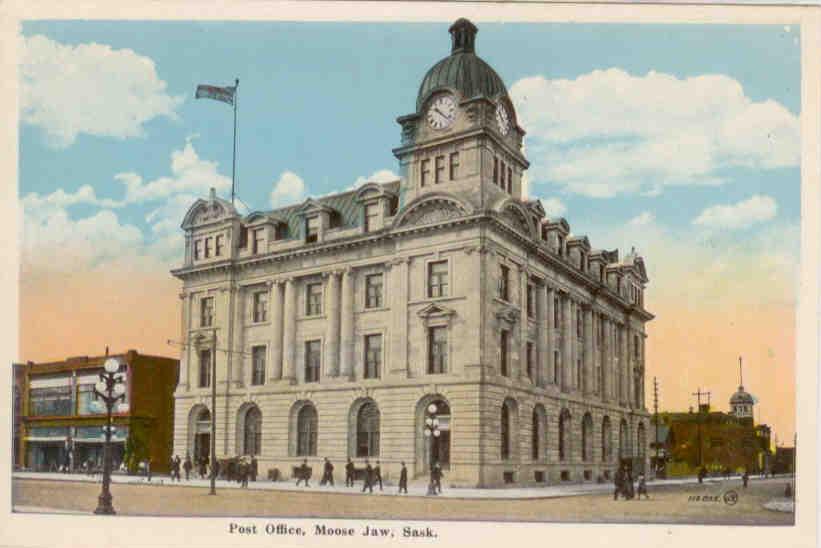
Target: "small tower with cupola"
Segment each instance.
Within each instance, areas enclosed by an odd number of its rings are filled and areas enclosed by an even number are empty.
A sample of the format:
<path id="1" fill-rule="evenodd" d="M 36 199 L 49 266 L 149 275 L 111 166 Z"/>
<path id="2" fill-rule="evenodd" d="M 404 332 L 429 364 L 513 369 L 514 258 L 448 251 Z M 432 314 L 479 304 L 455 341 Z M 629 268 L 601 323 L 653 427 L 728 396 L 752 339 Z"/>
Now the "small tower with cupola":
<path id="1" fill-rule="evenodd" d="M 750 393 L 746 392 L 743 385 L 742 358 L 739 356 L 739 385 L 738 389 L 732 396 L 730 400 L 731 414 L 740 419 L 747 419 L 752 422 L 754 416 L 754 411 L 755 399 Z"/>
<path id="2" fill-rule="evenodd" d="M 401 146 L 393 150 L 400 163 L 401 182 L 400 193 L 400 207 L 433 193 L 454 195 L 478 210 L 486 209 L 508 198 L 522 201 L 522 177 L 529 164 L 522 152 L 524 130 L 518 125 L 516 114 L 504 83 L 497 73 L 475 53 L 477 27 L 466 19 L 459 19 L 449 28 L 452 46 L 450 55 L 437 63 L 426 73 L 419 88 L 415 112 L 398 118 L 402 131 Z"/>

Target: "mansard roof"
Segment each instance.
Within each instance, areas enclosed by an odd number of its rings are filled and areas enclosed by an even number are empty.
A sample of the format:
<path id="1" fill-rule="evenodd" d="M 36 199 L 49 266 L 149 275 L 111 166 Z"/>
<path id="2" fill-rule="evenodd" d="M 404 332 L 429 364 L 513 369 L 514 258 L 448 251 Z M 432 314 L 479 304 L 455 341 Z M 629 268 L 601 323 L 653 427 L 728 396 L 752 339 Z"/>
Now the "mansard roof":
<path id="1" fill-rule="evenodd" d="M 207 224 L 216 221 L 237 216 L 237 211 L 231 203 L 217 196 L 214 188 L 211 188 L 210 194 L 208 199 L 199 199 L 190 207 L 183 220 L 181 227 L 186 230 L 198 224 Z"/>

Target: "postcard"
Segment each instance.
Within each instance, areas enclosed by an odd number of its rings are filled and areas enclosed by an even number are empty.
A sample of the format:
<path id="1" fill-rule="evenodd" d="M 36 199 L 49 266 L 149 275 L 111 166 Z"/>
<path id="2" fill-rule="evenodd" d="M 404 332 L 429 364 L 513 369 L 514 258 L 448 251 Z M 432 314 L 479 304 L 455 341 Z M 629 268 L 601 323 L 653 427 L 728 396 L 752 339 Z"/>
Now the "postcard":
<path id="1" fill-rule="evenodd" d="M 12 270 L 8 365 L 7 501 L 3 543 L 11 545 L 161 545 L 229 546 L 505 542 L 651 543 L 657 545 L 735 542 L 814 545 L 818 246 L 819 19 L 816 8 L 774 7 L 322 3 L 242 5 L 183 5 L 174 13 L 134 4 L 120 13 L 98 7 L 10 6 L 4 31 L 10 114 L 8 199 Z"/>

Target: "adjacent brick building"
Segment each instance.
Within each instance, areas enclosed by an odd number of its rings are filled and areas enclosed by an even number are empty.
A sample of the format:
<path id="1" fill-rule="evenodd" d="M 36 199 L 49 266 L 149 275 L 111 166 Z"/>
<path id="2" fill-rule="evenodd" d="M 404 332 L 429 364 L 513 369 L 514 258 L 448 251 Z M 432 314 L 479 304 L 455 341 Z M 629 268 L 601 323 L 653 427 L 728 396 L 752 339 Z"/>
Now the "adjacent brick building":
<path id="1" fill-rule="evenodd" d="M 15 459 L 20 466 L 28 469 L 48 471 L 62 468 L 68 460 L 68 453 L 72 454 L 71 461 L 75 470 L 90 460 L 99 466 L 102 461 L 106 412 L 103 402 L 94 395 L 93 388 L 107 358 L 114 358 L 120 361 L 126 384 L 126 399 L 115 407 L 113 421 L 116 431 L 113 437 L 113 458 L 116 466 L 122 461 L 127 441 L 135 447 L 138 453 L 150 455 L 153 470 L 166 471 L 171 453 L 173 424 L 173 395 L 178 376 L 179 360 L 140 354 L 133 349 L 123 354 L 91 357 L 74 357 L 58 362 L 15 364 L 15 388 L 19 390 L 19 442 Z"/>
<path id="2" fill-rule="evenodd" d="M 452 53 L 432 67 L 422 79 L 414 112 L 400 118 L 401 144 L 393 151 L 399 162 L 399 181 L 366 184 L 355 190 L 304 201 L 285 208 L 240 216 L 231 204 L 214 194 L 193 204 L 184 219 L 185 261 L 173 274 L 183 282 L 181 332 L 186 343 L 175 401 L 174 453 L 208 454 L 211 412 L 216 412 L 217 455 L 258 454 L 261 471 L 276 467 L 287 474 L 305 458 L 317 470 L 326 455 L 340 466 L 349 456 L 361 467 L 366 459 L 381 459 L 383 477 L 395 477 L 403 460 L 414 477 L 426 476 L 433 460 L 444 465 L 447 483 L 478 486 L 590 480 L 611 474 L 621 457 L 642 468 L 647 456 L 649 419 L 644 396 L 645 323 L 654 317 L 644 308 L 645 266 L 639 254 L 595 249 L 584 235 L 572 235 L 564 218 L 547 218 L 539 201 L 524 198 L 522 177 L 529 164 L 522 151 L 523 133 L 501 77 L 475 53 L 476 26 L 463 19 L 451 26 Z M 211 409 L 211 382 L 217 382 L 216 410 Z M 216 356 L 216 379 L 211 378 L 210 363 Z"/>

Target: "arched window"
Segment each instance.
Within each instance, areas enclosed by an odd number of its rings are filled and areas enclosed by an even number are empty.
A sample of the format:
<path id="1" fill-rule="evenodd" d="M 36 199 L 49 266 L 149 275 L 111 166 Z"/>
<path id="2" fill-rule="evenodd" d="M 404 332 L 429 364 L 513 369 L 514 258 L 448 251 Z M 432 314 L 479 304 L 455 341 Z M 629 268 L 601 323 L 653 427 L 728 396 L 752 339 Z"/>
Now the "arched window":
<path id="1" fill-rule="evenodd" d="M 245 413 L 244 423 L 243 454 L 248 455 L 257 455 L 261 454 L 262 417 L 259 408 L 253 406 Z"/>
<path id="2" fill-rule="evenodd" d="M 605 416 L 602 421 L 601 448 L 602 462 L 609 462 L 611 458 L 611 426 L 609 417 Z"/>
<path id="3" fill-rule="evenodd" d="M 356 457 L 374 457 L 379 455 L 380 419 L 380 413 L 377 405 L 373 402 L 366 402 L 360 408 L 357 414 L 357 434 Z"/>
<path id="4" fill-rule="evenodd" d="M 583 416 L 582 425 L 582 461 L 587 462 L 592 459 L 593 445 L 593 437 L 592 433 L 593 423 L 591 415 L 587 413 Z"/>
<path id="5" fill-rule="evenodd" d="M 315 407 L 311 404 L 306 404 L 299 410 L 297 421 L 297 456 L 315 456 L 317 453 L 317 413 Z"/>
<path id="6" fill-rule="evenodd" d="M 504 402 L 501 409 L 501 458 L 505 460 L 510 458 L 510 413 L 508 407 L 508 403 Z"/>
<path id="7" fill-rule="evenodd" d="M 560 415 L 559 422 L 559 459 L 563 461 L 569 457 L 569 426 L 571 417 L 570 413 L 567 409 L 563 409 Z"/>

